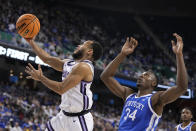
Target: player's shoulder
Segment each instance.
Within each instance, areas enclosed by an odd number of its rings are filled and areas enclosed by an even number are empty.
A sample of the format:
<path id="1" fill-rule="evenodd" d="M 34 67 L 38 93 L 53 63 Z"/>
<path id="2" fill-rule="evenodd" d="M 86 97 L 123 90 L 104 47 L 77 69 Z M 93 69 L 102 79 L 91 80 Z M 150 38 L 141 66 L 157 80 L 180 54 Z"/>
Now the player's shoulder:
<path id="1" fill-rule="evenodd" d="M 152 94 L 152 98 L 150 99 L 154 99 L 158 101 L 160 97 L 160 95 L 165 91 L 157 91 L 157 92 Z"/>
<path id="2" fill-rule="evenodd" d="M 191 128 L 192 131 L 196 131 L 196 122 L 193 122 L 193 124 Z"/>
<path id="3" fill-rule="evenodd" d="M 89 65 L 87 63 L 83 62 L 79 62 L 74 68 L 75 69 L 80 70 L 84 72 L 87 71 L 87 72 L 91 70 Z"/>
<path id="4" fill-rule="evenodd" d="M 89 60 L 82 60 L 84 61 L 80 61 L 80 63 L 86 63 L 84 64 L 89 65 L 93 67 L 93 62 Z"/>

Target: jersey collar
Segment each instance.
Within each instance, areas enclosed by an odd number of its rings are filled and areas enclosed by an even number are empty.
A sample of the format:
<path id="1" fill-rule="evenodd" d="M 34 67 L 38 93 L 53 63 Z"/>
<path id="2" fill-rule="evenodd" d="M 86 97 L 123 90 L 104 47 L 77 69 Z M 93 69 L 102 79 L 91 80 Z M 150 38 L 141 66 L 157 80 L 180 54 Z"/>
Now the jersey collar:
<path id="1" fill-rule="evenodd" d="M 135 98 L 138 98 L 149 96 L 153 94 L 148 94 L 138 97 L 137 97 L 137 93 L 135 96 Z"/>

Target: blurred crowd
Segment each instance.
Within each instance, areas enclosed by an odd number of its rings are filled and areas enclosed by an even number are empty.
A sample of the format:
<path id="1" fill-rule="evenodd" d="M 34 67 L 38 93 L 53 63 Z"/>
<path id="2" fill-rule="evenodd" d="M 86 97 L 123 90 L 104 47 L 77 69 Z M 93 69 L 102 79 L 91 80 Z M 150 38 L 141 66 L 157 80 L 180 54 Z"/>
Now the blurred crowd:
<path id="1" fill-rule="evenodd" d="M 35 14 L 39 18 L 41 25 L 41 29 L 38 36 L 36 38 L 38 45 L 51 55 L 60 57 L 61 59 L 68 58 L 72 58 L 71 54 L 75 47 L 83 42 L 88 39 L 93 40 L 99 41 L 104 47 L 104 55 L 100 60 L 96 62 L 96 67 L 100 69 L 104 69 L 109 62 L 114 59 L 119 52 L 127 36 L 132 36 L 139 40 L 139 44 L 138 48 L 132 56 L 129 56 L 119 68 L 119 72 L 129 77 L 136 78 L 141 74 L 144 70 L 151 69 L 155 71 L 160 80 L 160 84 L 173 85 L 175 82 L 176 68 L 174 63 L 166 56 L 160 48 L 155 48 L 154 44 L 153 39 L 142 31 L 135 21 L 130 17 L 126 24 L 122 23 L 122 22 L 119 18 L 112 15 L 112 14 L 108 17 L 103 15 L 101 19 L 99 14 L 94 15 L 90 13 L 84 9 L 77 8 L 71 6 L 52 3 L 46 3 L 42 1 L 38 4 L 32 1 L 22 1 L 22 5 L 20 0 L 16 2 L 13 0 L 1 0 L 3 1 L 0 8 L 4 12 L 0 14 L 0 40 L 13 45 L 29 49 L 31 49 L 27 42 L 16 33 L 15 24 L 17 20 L 22 14 L 29 13 Z M 121 28 L 116 28 L 121 24 L 122 28 L 127 27 L 127 29 L 121 30 Z M 171 46 L 168 46 L 168 50 L 171 50 Z M 193 79 L 196 76 L 192 76 Z"/>
<path id="2" fill-rule="evenodd" d="M 45 129 L 45 125 L 48 120 L 57 114 L 60 110 L 58 106 L 60 102 L 60 97 L 56 95 L 48 93 L 47 91 L 41 91 L 37 92 L 28 87 L 26 81 L 18 83 L 9 83 L 1 82 L 0 85 L 0 131 L 3 130 L 3 131 L 7 130 L 12 131 L 42 131 Z M 95 101 L 91 112 L 92 112 L 94 119 L 94 131 L 117 131 L 120 118 L 120 115 L 122 110 L 122 106 L 107 105 L 100 101 Z M 156 131 L 172 131 L 176 125 L 176 112 L 170 109 L 164 113 L 161 121 Z"/>

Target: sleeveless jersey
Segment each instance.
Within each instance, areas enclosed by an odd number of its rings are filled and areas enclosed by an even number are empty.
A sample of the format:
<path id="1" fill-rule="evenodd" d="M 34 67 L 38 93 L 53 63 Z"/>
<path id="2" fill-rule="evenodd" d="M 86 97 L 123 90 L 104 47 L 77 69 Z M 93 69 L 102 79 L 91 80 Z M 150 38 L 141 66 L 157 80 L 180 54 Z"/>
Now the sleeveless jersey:
<path id="1" fill-rule="evenodd" d="M 162 116 L 157 115 L 152 108 L 151 103 L 151 98 L 152 94 L 144 95 L 146 96 L 137 97 L 137 94 L 131 94 L 131 95 L 127 97 L 122 113 L 119 125 L 119 131 L 155 131 L 156 128 L 161 117 Z"/>
<path id="2" fill-rule="evenodd" d="M 91 107 L 93 103 L 92 97 L 92 93 L 90 89 L 92 82 L 93 81 L 89 82 L 86 81 L 82 81 L 74 87 L 68 90 L 68 91 L 61 95 L 61 100 L 60 109 L 65 111 L 67 112 L 76 113 L 80 112 L 84 110 L 91 109 Z M 63 70 L 62 79 L 63 81 L 72 70 L 79 62 L 77 62 L 73 60 L 69 60 L 69 61 L 64 63 Z M 87 60 L 85 60 L 81 62 L 84 62 L 89 65 L 94 77 L 94 68 L 91 61 Z"/>
<path id="3" fill-rule="evenodd" d="M 191 128 L 193 124 L 194 124 L 196 123 L 191 121 L 186 127 L 182 128 L 182 124 L 177 125 L 177 131 L 191 131 Z"/>

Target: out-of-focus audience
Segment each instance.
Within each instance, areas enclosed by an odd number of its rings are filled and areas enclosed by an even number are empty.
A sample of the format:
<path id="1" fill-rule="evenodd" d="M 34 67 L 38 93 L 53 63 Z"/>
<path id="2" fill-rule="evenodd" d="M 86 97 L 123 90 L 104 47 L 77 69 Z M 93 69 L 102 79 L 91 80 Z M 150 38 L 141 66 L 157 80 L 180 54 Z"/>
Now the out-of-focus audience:
<path id="1" fill-rule="evenodd" d="M 75 7 L 71 7 L 67 5 L 59 5 L 58 3 L 46 4 L 42 1 L 38 4 L 32 1 L 22 1 L 22 5 L 20 1 L 8 0 L 2 0 L 0 7 L 3 11 L 0 15 L 0 40 L 12 45 L 22 47 L 27 49 L 31 49 L 28 43 L 22 38 L 18 35 L 15 28 L 15 24 L 20 15 L 27 13 L 31 13 L 36 15 L 39 19 L 41 23 L 41 29 L 39 34 L 36 38 L 38 45 L 51 55 L 60 57 L 61 59 L 68 58 L 72 58 L 71 53 L 77 45 L 89 39 L 99 41 L 104 47 L 104 54 L 102 58 L 96 63 L 96 68 L 104 69 L 109 62 L 118 54 L 123 43 L 125 42 L 125 31 L 119 29 L 115 32 L 113 31 L 119 23 L 119 19 L 114 16 L 106 17 L 100 18 L 100 23 L 96 22 L 97 17 L 82 9 Z M 139 40 L 139 44 L 138 48 L 134 54 L 126 60 L 124 62 L 120 67 L 118 72 L 123 74 L 129 77 L 137 78 L 143 71 L 147 69 L 151 69 L 156 72 L 160 80 L 160 84 L 172 85 L 175 83 L 175 79 L 176 69 L 175 65 L 163 52 L 160 48 L 157 47 L 156 48 L 152 38 L 143 32 L 134 21 L 132 17 L 129 17 L 130 24 L 126 25 L 122 24 L 121 26 L 130 28 L 131 30 L 130 34 L 126 34 L 128 36 L 132 36 Z M 168 36 L 172 34 L 167 34 L 163 42 L 167 41 L 167 45 L 171 45 L 168 41 L 171 38 Z M 191 75 L 192 80 L 190 84 L 195 86 L 194 80 L 196 79 L 196 75 Z M 185 58 L 189 60 L 189 52 L 185 52 Z M 171 47 L 168 46 L 168 51 L 171 51 Z M 189 68 L 192 73 L 192 66 Z M 161 38 L 162 38 L 161 33 L 158 33 Z M 188 66 L 193 65 L 189 63 Z M 157 26 L 154 27 L 157 29 Z M 147 22 L 149 21 L 145 19 Z"/>

